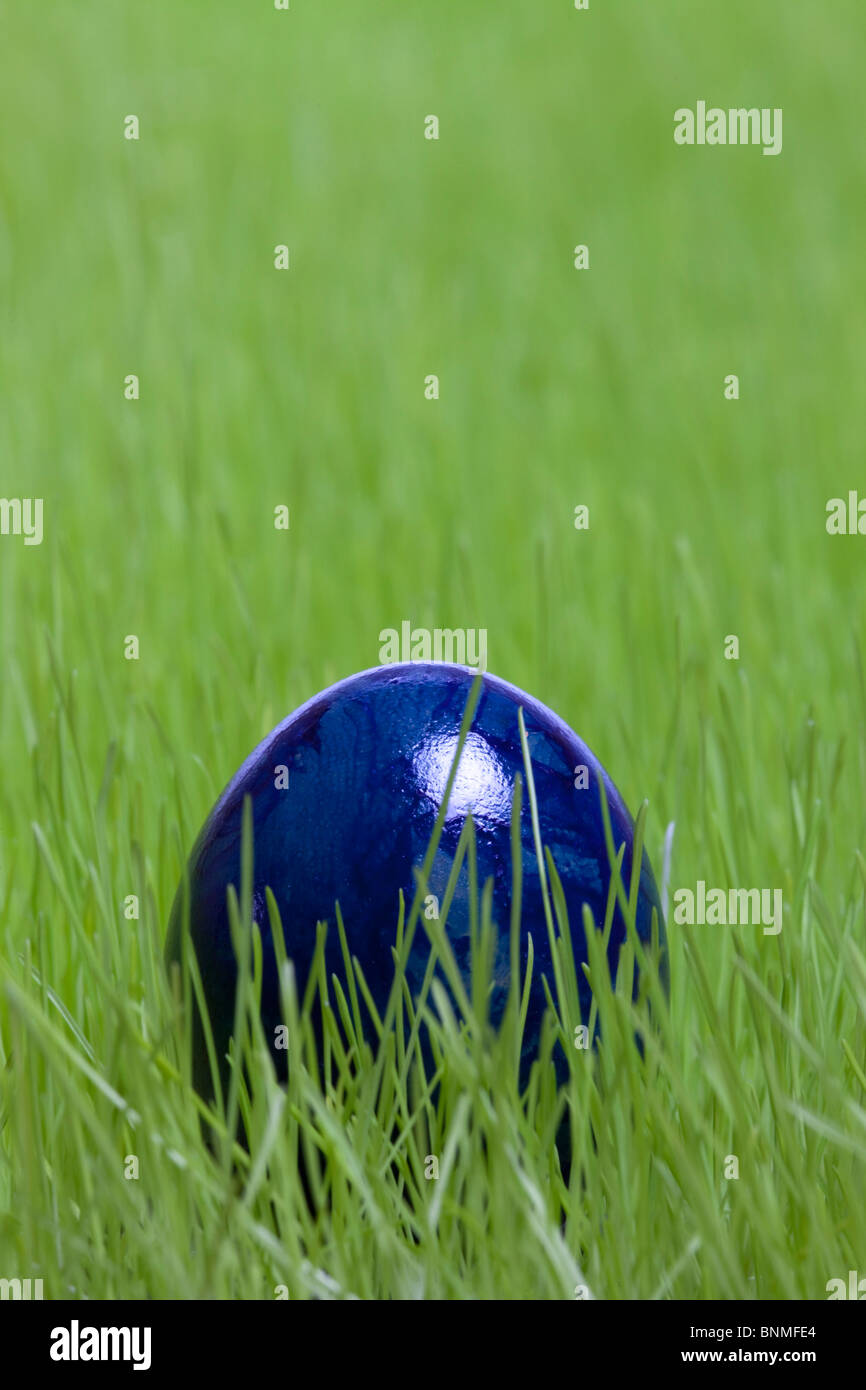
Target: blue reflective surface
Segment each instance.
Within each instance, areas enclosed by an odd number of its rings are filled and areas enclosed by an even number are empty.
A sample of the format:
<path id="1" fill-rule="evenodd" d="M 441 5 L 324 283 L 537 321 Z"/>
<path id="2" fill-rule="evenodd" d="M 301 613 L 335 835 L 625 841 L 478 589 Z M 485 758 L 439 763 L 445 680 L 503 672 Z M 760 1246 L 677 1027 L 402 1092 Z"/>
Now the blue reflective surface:
<path id="1" fill-rule="evenodd" d="M 357 955 L 379 1011 L 384 1009 L 393 976 L 392 957 L 401 888 L 409 910 L 415 891 L 414 867 L 423 861 L 453 762 L 473 672 L 441 663 L 413 663 L 378 667 L 348 678 L 313 698 L 278 726 L 244 762 L 209 817 L 190 856 L 190 929 L 202 975 L 220 1057 L 227 1049 L 233 1014 L 235 966 L 226 908 L 227 885 L 239 891 L 241 813 L 245 794 L 252 798 L 254 839 L 254 916 L 262 932 L 264 967 L 262 1013 L 267 1037 L 280 1021 L 275 962 L 264 892 L 269 885 L 279 905 L 288 954 L 294 961 L 302 994 L 315 944 L 316 921 L 329 920 L 327 969 L 344 975 L 333 906 L 339 899 L 352 955 Z M 511 889 L 510 821 L 514 779 L 523 769 L 517 709 L 523 707 L 538 802 L 542 843 L 550 848 L 563 884 L 575 952 L 583 959 L 582 906 L 588 903 L 598 924 L 604 919 L 610 876 L 599 805 L 598 779 L 604 778 L 616 846 L 625 841 L 624 881 L 628 884 L 631 866 L 632 822 L 618 793 L 589 749 L 551 710 L 504 681 L 487 674 L 459 766 L 428 888 L 442 901 L 464 818 L 471 813 L 477 832 L 479 882 L 493 878 L 493 914 L 500 932 L 489 1011 L 495 1024 L 502 1016 L 508 984 Z M 553 989 L 553 974 L 526 788 L 521 816 L 522 896 L 521 968 L 525 967 L 527 932 L 532 934 L 535 964 L 524 1043 L 525 1068 L 535 1054 L 544 1003 L 542 972 Z M 446 925 L 453 951 L 467 981 L 470 955 L 468 885 L 464 865 Z M 661 913 L 656 883 L 644 854 L 638 912 L 638 934 L 648 940 L 653 906 Z M 406 973 L 415 992 L 423 980 L 429 944 L 419 923 Z M 169 927 L 167 959 L 179 959 L 182 916 L 180 888 Z M 208 1070 L 199 1028 L 193 1074 L 200 1091 L 209 1091 Z M 608 945 L 613 968 L 626 928 L 617 909 Z M 586 791 L 574 788 L 575 767 L 584 764 L 590 773 Z M 579 992 L 585 1022 L 589 1006 L 589 987 L 579 971 Z M 277 790 L 278 768 L 288 768 L 289 787 Z"/>

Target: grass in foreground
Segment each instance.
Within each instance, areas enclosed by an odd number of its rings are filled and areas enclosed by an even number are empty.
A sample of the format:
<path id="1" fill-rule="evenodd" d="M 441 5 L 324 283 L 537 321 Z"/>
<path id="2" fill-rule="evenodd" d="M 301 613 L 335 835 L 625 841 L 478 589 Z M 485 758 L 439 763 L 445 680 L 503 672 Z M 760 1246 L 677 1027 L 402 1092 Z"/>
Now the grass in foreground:
<path id="1" fill-rule="evenodd" d="M 826 1280 L 856 1265 L 866 1222 L 858 1196 L 866 1151 L 863 1057 L 866 959 L 853 930 L 866 881 L 862 860 L 841 919 L 828 908 L 810 875 L 822 826 L 805 822 L 801 875 L 769 970 L 737 931 L 726 976 L 712 980 L 692 928 L 677 929 L 670 1010 L 632 929 L 613 983 L 604 964 L 604 924 L 586 923 L 590 974 L 601 1037 L 595 1052 L 575 1049 L 575 963 L 549 856 L 550 910 L 562 974 L 550 987 L 549 1023 L 525 1094 L 518 1082 L 522 963 L 502 1029 L 494 1036 L 485 1018 L 485 982 L 494 925 L 480 893 L 470 990 L 461 981 L 440 924 L 427 924 L 441 973 L 415 1008 L 400 976 L 401 952 L 417 928 L 424 885 L 395 933 L 395 988 L 386 1016 L 363 1029 L 364 975 L 350 965 L 342 981 L 314 970 L 315 988 L 299 1001 L 289 963 L 280 970 L 290 1050 L 290 1085 L 282 1090 L 258 1022 L 256 952 L 243 980 L 241 1042 L 221 1113 L 209 1112 L 188 1086 L 188 1019 L 163 972 L 157 905 L 148 893 L 140 919 L 120 924 L 95 867 L 91 912 L 80 917 L 59 970 L 50 932 L 38 932 L 2 964 L 2 1267 L 8 1276 L 43 1278 L 46 1296 L 193 1298 L 676 1298 L 823 1297 Z M 60 902 L 74 900 L 75 846 L 36 826 L 40 858 Z M 565 1184 L 554 1139 L 563 1117 L 571 1135 L 572 1163 Z M 552 1058 L 558 1047 L 568 1060 L 568 1083 L 558 1091 Z M 469 821 L 460 848 L 472 875 L 475 849 Z M 432 1037 L 433 1072 L 417 1044 L 422 1025 Z M 104 814 L 108 780 L 91 809 L 96 826 Z M 250 1141 L 248 1151 L 233 1141 L 239 1113 Z M 724 1180 L 726 1158 L 739 1159 L 739 1180 Z M 300 1163 L 313 1191 L 312 1207 L 298 1178 Z M 642 965 L 637 999 L 631 989 L 635 959 Z"/>

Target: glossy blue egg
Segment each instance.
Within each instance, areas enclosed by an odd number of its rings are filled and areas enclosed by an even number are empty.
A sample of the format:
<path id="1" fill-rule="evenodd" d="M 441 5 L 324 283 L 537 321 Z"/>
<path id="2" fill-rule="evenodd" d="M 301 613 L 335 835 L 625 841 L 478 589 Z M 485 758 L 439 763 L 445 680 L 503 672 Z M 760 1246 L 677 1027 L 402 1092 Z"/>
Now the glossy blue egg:
<path id="1" fill-rule="evenodd" d="M 265 894 L 269 886 L 279 907 L 287 953 L 293 959 L 301 997 L 315 948 L 317 921 L 328 920 L 326 967 L 343 978 L 343 961 L 335 921 L 335 901 L 340 903 L 351 954 L 357 957 L 379 1012 L 384 1011 L 393 980 L 393 955 L 401 889 L 409 909 L 416 891 L 415 869 L 423 862 L 445 792 L 475 672 L 450 664 L 415 662 L 380 666 L 345 679 L 312 698 L 281 723 L 244 762 L 218 801 L 198 838 L 189 862 L 189 930 L 200 968 L 218 1055 L 226 1055 L 233 1021 L 236 969 L 226 902 L 229 884 L 239 893 L 243 799 L 251 797 L 254 853 L 252 909 L 263 943 L 262 1016 L 267 1037 L 281 1021 L 275 956 Z M 626 844 L 622 879 L 630 881 L 633 828 L 626 806 L 597 759 L 569 727 L 542 703 L 493 675 L 485 675 L 452 790 L 427 890 L 442 902 L 464 819 L 471 814 L 476 830 L 479 885 L 493 879 L 493 918 L 499 930 L 489 1014 L 494 1026 L 501 1020 L 508 991 L 512 875 L 510 834 L 513 790 L 518 772 L 525 778 L 518 719 L 522 706 L 536 792 L 542 844 L 550 849 L 562 881 L 577 964 L 585 958 L 582 907 L 588 904 L 598 925 L 604 921 L 611 876 L 600 807 L 599 780 L 604 782 L 615 845 Z M 520 827 L 522 865 L 521 970 L 525 972 L 527 934 L 532 934 L 535 962 L 522 1052 L 526 1068 L 536 1052 L 545 1002 L 541 976 L 554 980 L 528 796 L 524 785 Z M 465 863 L 447 919 L 447 937 L 468 986 L 470 963 L 470 907 Z M 655 908 L 662 942 L 664 930 L 657 888 L 648 859 L 643 855 L 636 920 L 638 935 L 648 941 Z M 431 947 L 420 923 L 406 968 L 411 991 L 420 990 Z M 172 913 L 166 950 L 169 962 L 180 959 L 184 890 L 180 885 Z M 202 1093 L 210 1092 L 207 1058 L 198 1021 L 195 1028 L 194 1082 Z M 614 972 L 626 925 L 617 907 L 609 940 L 609 962 Z M 578 967 L 579 994 L 584 1022 L 589 1014 L 590 988 Z M 576 787 L 581 766 L 587 770 L 587 787 Z"/>

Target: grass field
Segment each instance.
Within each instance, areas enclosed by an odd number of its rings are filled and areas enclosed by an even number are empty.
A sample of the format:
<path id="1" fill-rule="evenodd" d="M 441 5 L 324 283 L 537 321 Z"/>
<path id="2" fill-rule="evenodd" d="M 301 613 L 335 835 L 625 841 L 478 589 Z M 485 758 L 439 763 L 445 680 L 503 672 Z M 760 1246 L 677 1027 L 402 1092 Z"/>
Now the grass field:
<path id="1" fill-rule="evenodd" d="M 866 688 L 863 666 L 864 537 L 827 535 L 826 501 L 866 487 L 862 447 L 866 17 L 860 0 L 592 2 L 586 13 L 561 0 L 368 4 L 296 0 L 281 14 L 266 0 L 92 0 L 77 5 L 0 3 L 0 495 L 44 499 L 43 544 L 0 538 L 0 1278 L 43 1278 L 46 1298 L 430 1298 L 826 1298 L 828 1280 L 866 1269 Z M 299 1064 L 286 1095 L 265 1074 L 248 1115 L 250 1154 L 236 1151 L 218 1118 L 209 1148 L 185 1071 L 183 1029 L 161 962 L 167 914 L 192 841 L 223 785 L 271 726 L 321 687 L 378 661 L 380 631 L 409 619 L 417 626 L 487 629 L 489 668 L 555 708 L 598 754 L 635 814 L 646 799 L 646 843 L 660 880 L 666 828 L 674 823 L 669 886 L 781 887 L 783 931 L 668 923 L 671 1008 L 652 1014 L 595 970 L 602 1040 L 556 1099 L 548 1042 L 528 1098 L 519 1097 L 508 1045 L 430 1005 L 443 1063 L 436 1103 L 413 1096 L 398 1051 L 363 1049 L 327 1096 Z M 676 146 L 672 113 L 699 101 L 784 110 L 784 151 Z M 312 1216 L 296 1179 L 298 1149 L 323 1153 L 325 1198 Z M 564 1106 L 575 1158 L 566 1186 L 551 1143 Z M 424 1181 L 429 1153 L 440 1155 L 440 1181 Z M 424 139 L 425 116 L 437 114 L 440 140 Z M 274 269 L 276 245 L 290 247 L 289 270 Z M 589 246 L 589 269 L 574 269 L 575 245 Z M 576 505 L 589 506 L 589 530 L 574 529 Z M 123 138 L 127 115 L 139 117 L 140 139 Z"/>

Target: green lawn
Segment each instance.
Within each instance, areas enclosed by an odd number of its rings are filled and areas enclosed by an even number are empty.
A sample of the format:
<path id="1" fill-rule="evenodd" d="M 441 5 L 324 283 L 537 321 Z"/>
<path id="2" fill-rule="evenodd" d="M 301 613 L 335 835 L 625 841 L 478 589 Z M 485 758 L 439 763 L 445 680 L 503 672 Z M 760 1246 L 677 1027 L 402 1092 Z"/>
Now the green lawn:
<path id="1" fill-rule="evenodd" d="M 387 1298 L 825 1298 L 828 1280 L 866 1269 L 866 795 L 863 537 L 827 535 L 826 502 L 865 487 L 861 399 L 866 350 L 864 227 L 866 18 L 860 0 L 592 2 L 587 13 L 562 0 L 359 3 L 297 0 L 282 14 L 267 0 L 92 0 L 0 6 L 0 497 L 44 499 L 44 542 L 0 536 L 0 1276 L 43 1279 L 46 1298 L 344 1297 Z M 637 1003 L 594 970 L 603 1041 L 595 1054 L 570 1053 L 572 1081 L 557 1099 L 549 1051 L 569 1039 L 554 1021 L 529 1096 L 518 1095 L 509 1036 L 491 1040 L 470 1008 L 464 1028 L 428 1000 L 443 1069 L 435 1099 L 426 1102 L 393 1040 L 335 1061 L 341 1083 L 324 1096 L 300 1057 L 287 1095 L 268 1077 L 252 1027 L 247 1055 L 263 1076 L 247 1116 L 251 1153 L 234 1151 L 218 1118 L 208 1145 L 184 1070 L 183 1026 L 161 964 L 167 914 L 192 841 L 223 785 L 271 726 L 321 687 L 378 661 L 380 631 L 406 619 L 426 628 L 486 628 L 489 668 L 553 706 L 598 754 L 634 812 L 647 800 L 645 840 L 660 880 L 668 825 L 674 824 L 669 891 L 697 884 L 783 889 L 783 931 L 669 924 L 670 1011 Z M 676 146 L 673 112 L 702 100 L 725 107 L 784 108 L 784 151 Z M 323 1153 L 322 1201 L 312 1215 L 297 1182 L 298 1147 Z M 575 1153 L 566 1187 L 551 1142 L 563 1106 Z M 426 1155 L 440 1156 L 439 1181 L 424 1178 Z M 427 115 L 440 117 L 439 141 L 423 138 Z M 290 247 L 290 269 L 274 269 L 276 245 Z M 589 246 L 589 269 L 573 268 L 575 245 Z M 274 529 L 277 505 L 290 507 L 290 530 Z M 128 114 L 140 118 L 139 141 L 123 138 Z M 589 530 L 574 529 L 576 505 L 589 506 Z"/>

